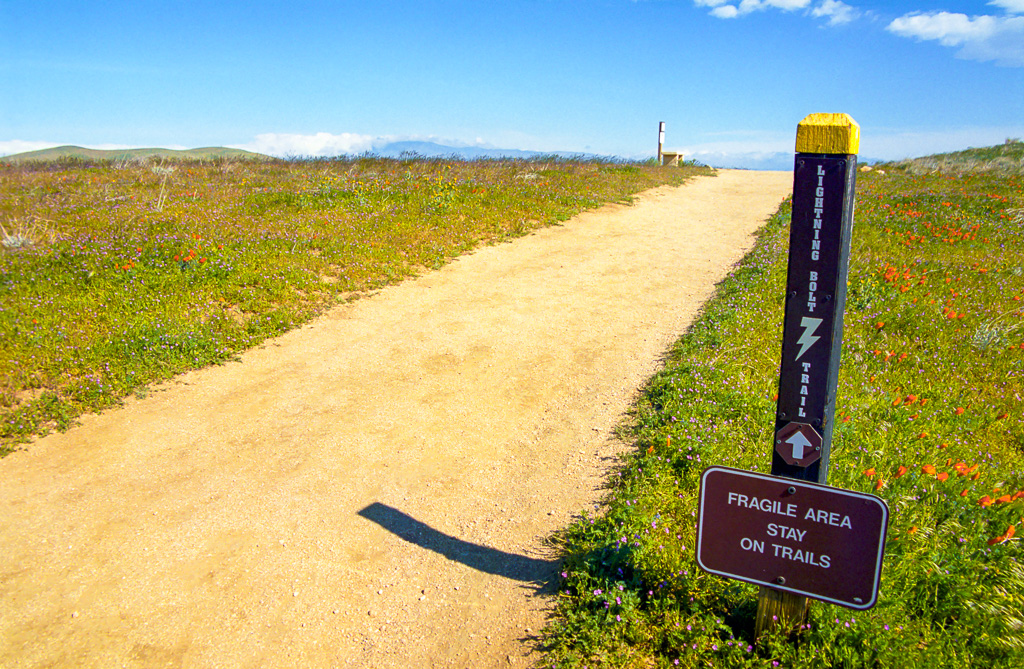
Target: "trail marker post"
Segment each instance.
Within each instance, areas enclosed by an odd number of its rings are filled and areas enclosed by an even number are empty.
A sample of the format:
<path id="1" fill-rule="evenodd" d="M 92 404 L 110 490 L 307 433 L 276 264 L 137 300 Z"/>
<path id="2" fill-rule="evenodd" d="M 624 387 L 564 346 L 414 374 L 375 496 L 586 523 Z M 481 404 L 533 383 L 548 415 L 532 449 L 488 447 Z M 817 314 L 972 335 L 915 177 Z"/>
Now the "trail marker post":
<path id="1" fill-rule="evenodd" d="M 859 150 L 859 126 L 847 114 L 812 114 L 801 121 L 797 128 L 791 224 L 780 377 L 772 453 L 771 475 L 825 484 L 827 479 L 840 357 L 853 216 L 857 154 Z M 755 634 L 779 625 L 791 628 L 802 623 L 806 615 L 808 598 L 762 585 L 760 592 Z"/>
<path id="2" fill-rule="evenodd" d="M 840 359 L 852 225 L 859 126 L 846 114 L 813 114 L 798 125 L 778 402 L 774 426 L 770 475 L 712 466 L 702 474 L 697 529 L 696 556 L 698 565 L 707 572 L 760 585 L 755 635 L 777 627 L 795 630 L 805 619 L 809 597 L 863 611 L 877 602 L 888 517 L 888 506 L 878 496 L 826 486 Z"/>
<path id="3" fill-rule="evenodd" d="M 661 166 L 663 159 L 663 150 L 665 135 L 665 122 L 661 121 L 659 124 L 658 151 L 657 152 L 657 165 Z"/>
<path id="4" fill-rule="evenodd" d="M 798 125 L 781 366 L 771 474 L 826 484 L 839 367 L 851 237 L 859 126 L 846 114 L 812 114 Z"/>

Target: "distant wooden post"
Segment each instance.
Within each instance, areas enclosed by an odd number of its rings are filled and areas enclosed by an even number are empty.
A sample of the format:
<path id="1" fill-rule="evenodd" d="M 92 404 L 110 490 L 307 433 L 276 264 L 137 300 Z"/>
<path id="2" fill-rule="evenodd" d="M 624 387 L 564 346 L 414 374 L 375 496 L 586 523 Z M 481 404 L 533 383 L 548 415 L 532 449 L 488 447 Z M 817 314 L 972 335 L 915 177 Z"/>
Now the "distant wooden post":
<path id="1" fill-rule="evenodd" d="M 665 122 L 660 122 L 659 125 L 658 151 L 657 154 L 657 165 L 661 166 L 663 158 L 663 149 L 665 134 Z"/>
<path id="2" fill-rule="evenodd" d="M 826 484 L 839 368 L 852 226 L 857 154 L 859 150 L 859 126 L 847 114 L 813 114 L 800 121 L 797 131 L 789 257 L 779 389 L 770 474 Z M 761 586 L 755 634 L 780 626 L 792 630 L 805 621 L 808 598 Z"/>

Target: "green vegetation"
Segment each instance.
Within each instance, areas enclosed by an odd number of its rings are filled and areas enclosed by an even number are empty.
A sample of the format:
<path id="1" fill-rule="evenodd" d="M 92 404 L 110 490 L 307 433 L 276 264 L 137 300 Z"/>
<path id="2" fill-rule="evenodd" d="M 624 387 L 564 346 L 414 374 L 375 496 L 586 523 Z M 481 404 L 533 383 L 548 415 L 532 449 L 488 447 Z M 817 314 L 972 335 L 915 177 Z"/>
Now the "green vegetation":
<path id="1" fill-rule="evenodd" d="M 933 160 L 878 166 L 859 175 L 843 353 L 829 484 L 882 496 L 891 510 L 879 604 L 863 613 L 813 601 L 807 624 L 790 636 L 783 632 L 753 639 L 758 588 L 700 572 L 693 558 L 699 477 L 707 466 L 724 465 L 763 472 L 769 469 L 780 351 L 788 239 L 788 203 L 764 227 L 755 249 L 723 284 L 700 318 L 674 348 L 666 367 L 650 381 L 625 432 L 635 444 L 611 482 L 605 502 L 554 538 L 566 559 L 558 588 L 556 616 L 546 631 L 544 667 L 1024 667 L 1024 568 L 1020 537 L 1024 513 L 1024 424 L 1020 413 L 1024 382 L 1024 194 L 1019 170 L 993 167 L 985 150 L 963 155 L 945 171 Z"/>
<path id="2" fill-rule="evenodd" d="M 1020 139 L 1010 138 L 1001 145 L 991 147 L 970 149 L 962 151 L 907 160 L 896 163 L 895 167 L 917 174 L 922 174 L 938 171 L 951 174 L 983 172 L 1024 175 L 1024 143 Z"/>
<path id="3" fill-rule="evenodd" d="M 82 412 L 98 410 L 173 374 L 231 359 L 241 351 L 304 322 L 330 306 L 443 263 L 477 245 L 515 237 L 609 201 L 624 201 L 640 190 L 665 183 L 677 184 L 707 168 L 660 168 L 627 163 L 558 160 L 510 161 L 387 160 L 365 158 L 323 161 L 232 161 L 153 163 L 74 160 L 0 165 L 0 455 L 33 435 L 69 427 Z"/>

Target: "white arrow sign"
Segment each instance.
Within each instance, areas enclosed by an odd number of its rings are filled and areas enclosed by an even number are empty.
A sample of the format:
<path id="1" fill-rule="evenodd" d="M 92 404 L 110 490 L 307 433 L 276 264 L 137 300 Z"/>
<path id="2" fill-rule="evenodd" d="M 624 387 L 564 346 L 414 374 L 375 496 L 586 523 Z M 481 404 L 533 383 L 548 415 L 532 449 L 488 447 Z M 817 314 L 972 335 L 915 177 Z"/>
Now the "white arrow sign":
<path id="1" fill-rule="evenodd" d="M 811 442 L 807 439 L 801 431 L 796 431 L 786 442 L 793 446 L 793 460 L 799 460 L 804 459 L 804 451 L 812 446 Z"/>

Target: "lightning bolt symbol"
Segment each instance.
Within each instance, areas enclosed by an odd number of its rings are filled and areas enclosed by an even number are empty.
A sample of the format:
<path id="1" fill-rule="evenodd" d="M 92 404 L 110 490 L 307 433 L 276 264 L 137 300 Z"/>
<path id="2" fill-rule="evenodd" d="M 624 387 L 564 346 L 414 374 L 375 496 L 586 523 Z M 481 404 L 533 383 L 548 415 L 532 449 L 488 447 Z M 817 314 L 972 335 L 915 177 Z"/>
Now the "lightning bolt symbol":
<path id="1" fill-rule="evenodd" d="M 797 360 L 813 345 L 822 337 L 813 335 L 822 323 L 822 319 L 806 317 L 803 317 L 800 325 L 804 330 L 797 342 L 801 347 L 799 352 L 796 356 L 795 360 Z"/>

